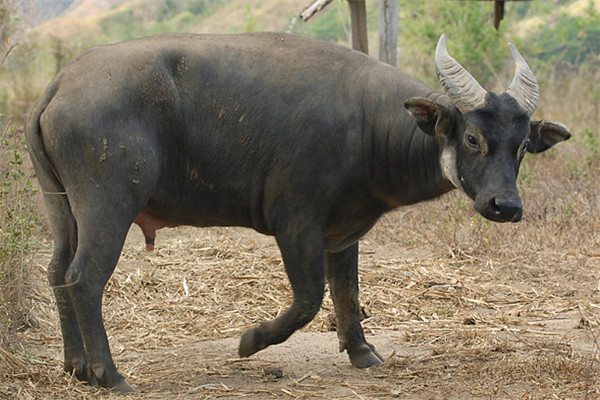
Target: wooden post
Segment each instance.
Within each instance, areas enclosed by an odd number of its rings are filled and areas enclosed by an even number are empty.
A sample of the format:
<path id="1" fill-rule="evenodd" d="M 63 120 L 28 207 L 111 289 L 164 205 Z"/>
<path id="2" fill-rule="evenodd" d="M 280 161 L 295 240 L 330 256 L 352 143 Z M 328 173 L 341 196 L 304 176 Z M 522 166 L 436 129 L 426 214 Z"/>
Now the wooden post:
<path id="1" fill-rule="evenodd" d="M 503 0 L 495 0 L 494 3 L 494 26 L 496 30 L 499 30 L 500 21 L 503 19 L 504 15 L 504 5 L 505 1 Z"/>
<path id="2" fill-rule="evenodd" d="M 366 13 L 365 0 L 348 0 L 350 12 L 351 25 L 352 43 L 352 48 L 362 52 L 368 54 L 367 24 L 366 19 Z"/>
<path id="3" fill-rule="evenodd" d="M 398 0 L 380 0 L 379 19 L 379 60 L 387 63 L 396 66 L 397 50 L 398 23 L 399 15 Z"/>

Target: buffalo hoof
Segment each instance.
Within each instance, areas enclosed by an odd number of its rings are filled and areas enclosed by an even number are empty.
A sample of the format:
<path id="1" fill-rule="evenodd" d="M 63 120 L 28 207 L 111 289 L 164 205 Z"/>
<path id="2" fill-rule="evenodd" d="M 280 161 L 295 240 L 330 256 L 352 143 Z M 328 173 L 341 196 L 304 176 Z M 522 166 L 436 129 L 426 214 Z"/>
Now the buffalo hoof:
<path id="1" fill-rule="evenodd" d="M 134 393 L 137 391 L 123 379 L 114 385 L 109 387 L 103 384 L 100 384 L 95 376 L 92 376 L 88 383 L 90 385 L 93 387 L 101 386 L 106 387 L 115 392 L 120 393 Z"/>
<path id="2" fill-rule="evenodd" d="M 124 380 L 123 380 L 116 385 L 110 388 L 112 390 L 119 393 L 132 393 L 136 392 L 136 390 Z"/>
<path id="3" fill-rule="evenodd" d="M 374 347 L 367 343 L 363 343 L 359 345 L 348 351 L 351 363 L 354 367 L 361 368 L 366 368 L 378 365 L 384 362 L 384 359 L 375 351 Z"/>
<path id="4" fill-rule="evenodd" d="M 135 389 L 124 380 L 122 380 L 115 385 L 110 387 L 109 389 L 115 392 L 120 393 L 135 393 L 136 391 Z M 94 375 L 88 382 L 92 387 L 96 387 L 100 386 L 96 377 Z"/>
<path id="5" fill-rule="evenodd" d="M 89 375 L 88 370 L 86 365 L 82 363 L 77 363 L 78 367 L 74 368 L 71 364 L 65 366 L 65 371 L 69 373 L 73 373 L 80 381 L 85 382 L 89 385 L 93 387 L 100 387 L 98 386 L 108 387 L 112 390 L 119 393 L 131 393 L 136 392 L 134 388 L 130 385 L 122 378 L 115 384 L 109 387 L 105 382 L 100 383 L 95 375 Z"/>
<path id="6" fill-rule="evenodd" d="M 267 347 L 268 345 L 264 343 L 263 336 L 261 332 L 262 328 L 258 326 L 246 330 L 242 336 L 240 343 L 239 349 L 239 353 L 240 357 L 247 357 Z"/>
<path id="7" fill-rule="evenodd" d="M 78 358 L 74 358 L 67 361 L 65 358 L 64 367 L 64 371 L 70 374 L 74 374 L 77 379 L 81 381 L 89 381 L 90 376 L 89 378 L 87 363 L 86 361 Z"/>
<path id="8" fill-rule="evenodd" d="M 107 370 L 99 363 L 92 371 L 92 375 L 88 383 L 92 386 L 100 386 L 119 393 L 131 393 L 136 392 L 134 388 L 126 382 L 122 375 L 119 374 L 113 367 Z"/>
<path id="9" fill-rule="evenodd" d="M 88 384 L 93 387 L 98 387 L 99 385 L 97 378 L 95 376 L 91 376 L 91 379 L 90 377 L 88 381 L 87 379 Z"/>

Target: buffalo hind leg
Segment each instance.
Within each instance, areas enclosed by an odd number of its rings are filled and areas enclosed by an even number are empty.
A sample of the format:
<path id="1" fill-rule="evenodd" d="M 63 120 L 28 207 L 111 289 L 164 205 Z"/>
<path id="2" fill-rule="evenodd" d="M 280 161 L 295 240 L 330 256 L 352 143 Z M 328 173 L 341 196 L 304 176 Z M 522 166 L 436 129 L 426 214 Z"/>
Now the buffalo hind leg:
<path id="1" fill-rule="evenodd" d="M 74 259 L 67 272 L 65 279 L 68 292 L 72 301 L 87 353 L 90 382 L 120 392 L 131 392 L 135 391 L 117 371 L 111 354 L 102 316 L 102 302 L 104 287 L 112 274 L 119 258 L 128 228 L 126 221 L 130 221 L 126 215 L 117 215 L 116 210 L 114 215 L 93 216 L 89 214 L 77 219 L 78 225 L 78 244 Z"/>
<path id="2" fill-rule="evenodd" d="M 87 358 L 81 334 L 70 295 L 65 284 L 65 276 L 73 258 L 76 245 L 76 233 L 75 222 L 71 213 L 69 204 L 63 194 L 46 192 L 46 205 L 54 241 L 54 249 L 47 273 L 49 284 L 53 290 L 59 315 L 64 345 L 64 370 L 69 373 L 73 373 L 80 380 L 89 381 Z"/>
<path id="3" fill-rule="evenodd" d="M 383 359 L 375 350 L 373 346 L 366 342 L 360 320 L 360 312 L 358 296 L 358 242 L 340 253 L 327 253 L 327 277 L 335 310 L 337 323 L 337 333 L 340 344 L 340 351 L 347 350 L 352 364 L 359 368 L 365 368 L 382 363 Z"/>
<path id="4" fill-rule="evenodd" d="M 276 236 L 286 270 L 294 295 L 293 302 L 290 308 L 274 320 L 263 322 L 258 326 L 249 329 L 243 334 L 240 344 L 239 351 L 240 357 L 246 357 L 273 344 L 281 343 L 297 330 L 304 326 L 314 318 L 320 308 L 324 292 L 325 268 L 324 239 L 320 230 L 310 229 L 300 230 L 296 233 L 286 232 Z"/>

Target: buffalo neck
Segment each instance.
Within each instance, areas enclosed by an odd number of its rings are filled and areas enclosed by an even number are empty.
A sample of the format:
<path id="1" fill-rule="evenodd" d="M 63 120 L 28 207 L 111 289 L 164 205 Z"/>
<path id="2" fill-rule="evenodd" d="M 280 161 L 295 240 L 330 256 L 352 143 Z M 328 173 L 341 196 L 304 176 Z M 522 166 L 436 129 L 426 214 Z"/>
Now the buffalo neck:
<path id="1" fill-rule="evenodd" d="M 416 123 L 404 108 L 404 103 L 409 97 L 419 96 L 434 100 L 443 95 L 428 88 L 423 84 L 396 69 L 386 68 L 387 84 L 373 86 L 377 93 L 371 92 L 371 98 L 374 99 L 375 112 L 372 116 L 373 170 L 372 182 L 375 186 L 375 193 L 391 208 L 436 198 L 454 188 L 451 182 L 445 178 L 440 163 L 441 145 L 436 137 L 427 134 L 417 127 Z"/>

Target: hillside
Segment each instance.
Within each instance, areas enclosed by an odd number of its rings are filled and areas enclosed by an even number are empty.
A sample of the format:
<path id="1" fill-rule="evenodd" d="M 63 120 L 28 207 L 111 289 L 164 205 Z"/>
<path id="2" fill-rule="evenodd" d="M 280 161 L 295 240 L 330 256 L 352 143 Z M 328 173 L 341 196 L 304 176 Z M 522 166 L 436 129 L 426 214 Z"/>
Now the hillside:
<path id="1" fill-rule="evenodd" d="M 28 11 L 44 16 L 48 20 L 43 29 L 46 33 L 66 39 L 79 34 L 94 34 L 102 31 L 101 24 L 110 24 L 110 20 L 132 24 L 151 24 L 155 22 L 174 22 L 181 31 L 204 33 L 221 33 L 242 30 L 250 23 L 257 31 L 287 30 L 292 19 L 310 2 L 306 0 L 185 0 L 178 1 L 166 0 L 34 0 Z M 573 0 L 548 3 L 542 2 L 507 4 L 503 26 L 510 25 L 510 34 L 519 37 L 528 37 L 562 16 L 577 17 L 587 17 L 591 9 L 600 14 L 600 0 Z M 377 0 L 368 0 L 368 4 L 370 21 L 376 23 L 369 26 L 371 31 L 376 31 Z M 414 9 L 419 7 L 406 1 L 400 0 L 401 16 L 408 17 L 415 14 Z M 346 5 L 338 1 L 328 6 L 321 14 L 337 12 Z M 129 21 L 123 19 L 123 13 L 132 16 Z"/>
<path id="2" fill-rule="evenodd" d="M 160 33 L 186 32 L 193 33 L 231 33 L 253 31 L 288 31 L 348 45 L 349 21 L 347 6 L 343 1 L 334 2 L 307 23 L 297 21 L 296 17 L 309 2 L 303 0 L 38 0 L 44 7 L 44 12 L 58 15 L 33 30 L 37 37 L 67 42 L 74 53 L 92 45 L 120 41 Z M 600 51 L 600 0 L 587 0 L 510 3 L 506 5 L 505 18 L 498 33 L 491 27 L 492 9 L 488 3 L 458 2 L 415 2 L 400 0 L 400 20 L 399 43 L 400 53 L 408 56 L 412 63 L 401 67 L 412 69 L 416 61 L 433 48 L 441 31 L 461 45 L 454 54 L 487 70 L 492 66 L 497 72 L 504 67 L 500 54 L 506 52 L 506 41 L 514 41 L 527 55 L 538 55 L 545 61 L 580 63 L 591 56 L 597 58 Z M 378 1 L 371 0 L 367 2 L 370 52 L 377 55 Z M 481 62 L 495 56 L 496 61 Z"/>
<path id="3" fill-rule="evenodd" d="M 27 26 L 35 26 L 45 21 L 54 19 L 64 13 L 74 2 L 74 0 L 33 0 L 29 1 L 18 3 L 17 13 Z"/>
<path id="4" fill-rule="evenodd" d="M 345 45 L 349 45 L 349 24 L 348 7 L 344 1 L 335 1 L 306 23 L 295 19 L 309 0 L 37 0 L 38 13 L 53 17 L 30 28 L 27 37 L 13 53 L 0 73 L 0 110 L 6 115 L 23 115 L 28 106 L 52 77 L 75 55 L 92 46 L 162 33 L 184 32 L 195 33 L 230 33 L 254 31 L 287 31 Z M 432 52 L 441 32 L 446 33 L 452 54 L 471 70 L 483 84 L 493 89 L 505 86 L 505 77 L 510 75 L 506 43 L 512 41 L 533 65 L 549 62 L 548 69 L 565 64 L 580 64 L 589 59 L 599 61 L 600 33 L 600 0 L 582 0 L 554 2 L 527 2 L 507 4 L 500 32 L 493 30 L 490 4 L 486 2 L 468 2 L 446 1 L 416 2 L 408 0 L 400 0 L 399 67 L 432 85 L 437 84 L 431 61 Z M 370 54 L 377 55 L 378 1 L 367 0 Z"/>
<path id="5" fill-rule="evenodd" d="M 529 16 L 515 23 L 513 29 L 514 33 L 521 36 L 525 36 L 538 30 L 550 20 L 554 20 L 562 15 L 567 15 L 573 17 L 584 17 L 588 14 L 590 7 L 600 14 L 600 1 L 596 0 L 573 0 L 571 1 L 563 2 L 560 6 L 556 7 L 554 6 L 548 7 L 546 12 L 542 14 Z"/>
<path id="6" fill-rule="evenodd" d="M 298 14 L 308 4 L 308 0 L 43 0 L 37 0 L 38 13 L 56 16 L 33 28 L 31 33 L 36 41 L 42 40 L 61 41 L 62 50 L 70 55 L 92 45 L 115 42 L 160 33 L 186 32 L 193 33 L 231 33 L 253 31 L 288 31 L 348 45 L 349 21 L 347 6 L 342 0 L 334 2 L 307 23 L 297 21 Z M 400 66 L 412 70 L 424 54 L 428 57 L 442 31 L 461 47 L 455 50 L 455 55 L 481 67 L 483 73 L 491 67 L 497 72 L 504 67 L 500 54 L 506 52 L 506 41 L 513 41 L 528 55 L 538 55 L 545 60 L 580 63 L 591 55 L 600 53 L 600 0 L 508 3 L 500 33 L 491 28 L 492 8 L 487 2 L 415 2 L 400 0 L 400 19 L 399 40 L 400 56 L 407 55 L 410 63 Z M 378 1 L 371 0 L 367 2 L 370 53 L 377 54 Z M 414 72 L 421 74 L 418 67 Z"/>
<path id="7" fill-rule="evenodd" d="M 287 29 L 292 17 L 300 13 L 304 2 L 296 0 L 263 1 L 257 0 L 185 0 L 176 2 L 160 0 L 80 0 L 75 2 L 55 18 L 46 22 L 39 30 L 43 36 L 52 36 L 67 40 L 81 35 L 92 36 L 107 35 L 109 40 L 120 40 L 119 32 L 128 39 L 132 31 L 141 35 L 165 32 L 224 33 L 248 30 L 251 24 L 252 29 L 267 31 L 279 31 Z"/>

